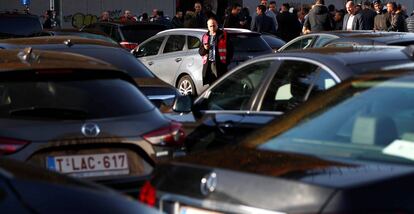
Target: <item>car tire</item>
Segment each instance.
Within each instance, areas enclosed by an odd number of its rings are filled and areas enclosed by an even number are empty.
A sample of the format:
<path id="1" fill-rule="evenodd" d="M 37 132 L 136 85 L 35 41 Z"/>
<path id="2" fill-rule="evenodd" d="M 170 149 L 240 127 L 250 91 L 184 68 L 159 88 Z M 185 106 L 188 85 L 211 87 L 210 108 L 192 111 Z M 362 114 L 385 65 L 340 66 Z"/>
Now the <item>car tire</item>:
<path id="1" fill-rule="evenodd" d="M 186 76 L 182 76 L 179 80 L 177 86 L 178 91 L 183 95 L 189 95 L 196 96 L 196 89 L 194 84 L 190 76 L 188 75 L 184 75 Z"/>

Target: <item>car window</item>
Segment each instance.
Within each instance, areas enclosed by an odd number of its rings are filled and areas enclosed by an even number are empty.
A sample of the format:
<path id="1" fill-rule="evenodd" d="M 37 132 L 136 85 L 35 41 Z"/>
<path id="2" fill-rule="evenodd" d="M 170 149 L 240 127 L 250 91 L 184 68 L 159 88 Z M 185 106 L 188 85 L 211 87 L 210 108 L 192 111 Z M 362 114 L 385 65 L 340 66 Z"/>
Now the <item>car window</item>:
<path id="1" fill-rule="evenodd" d="M 179 51 L 182 51 L 185 43 L 185 36 L 183 35 L 172 35 L 168 37 L 166 44 L 164 48 L 163 53 L 167 53 Z"/>
<path id="2" fill-rule="evenodd" d="M 121 42 L 122 39 L 120 35 L 118 30 L 119 28 L 115 26 L 114 26 L 111 28 L 111 32 L 110 37 L 114 40 L 118 42 Z"/>
<path id="3" fill-rule="evenodd" d="M 270 46 L 267 44 L 265 40 L 260 37 L 260 35 L 252 34 L 253 35 L 243 34 L 230 34 L 230 39 L 234 48 L 234 52 L 257 52 L 262 51 L 271 50 Z"/>
<path id="4" fill-rule="evenodd" d="M 322 47 L 330 41 L 331 41 L 336 38 L 336 37 L 329 35 L 322 35 L 318 37 L 313 46 L 315 48 Z"/>
<path id="5" fill-rule="evenodd" d="M 103 118 L 125 116 L 139 114 L 153 109 L 154 107 L 137 88 L 135 85 L 120 79 L 97 79 L 75 80 L 62 80 L 14 81 L 0 82 L 0 117 L 5 118 L 28 119 L 44 118 L 57 119 L 84 119 Z"/>
<path id="6" fill-rule="evenodd" d="M 191 36 L 189 36 L 187 37 L 188 49 L 198 49 L 200 46 L 201 42 L 199 38 Z"/>
<path id="7" fill-rule="evenodd" d="M 252 64 L 246 66 L 235 72 L 231 75 L 224 79 L 217 85 L 209 91 L 209 97 L 203 101 L 202 105 L 202 109 L 207 110 L 245 110 L 250 108 L 247 105 L 252 97 L 253 94 L 258 87 L 260 87 L 260 84 L 267 71 L 270 67 L 272 63 L 271 59 Z"/>
<path id="8" fill-rule="evenodd" d="M 285 112 L 291 110 L 312 96 L 333 86 L 336 85 L 335 79 L 326 71 L 314 64 L 307 62 L 292 60 L 288 60 L 283 62 L 277 71 L 268 88 L 264 97 L 261 108 L 262 111 L 280 111 Z"/>
<path id="9" fill-rule="evenodd" d="M 38 17 L 32 16 L 0 16 L 0 38 L 23 37 L 36 35 L 40 35 L 40 34 L 42 30 L 42 26 L 40 21 Z"/>
<path id="10" fill-rule="evenodd" d="M 314 38 L 315 37 L 308 37 L 301 39 L 291 44 L 284 49 L 284 50 L 288 50 L 303 49 L 308 48 L 310 47 L 312 42 Z"/>
<path id="11" fill-rule="evenodd" d="M 165 37 L 158 37 L 140 46 L 138 50 L 137 56 L 139 57 L 148 56 L 157 55 L 160 49 Z"/>

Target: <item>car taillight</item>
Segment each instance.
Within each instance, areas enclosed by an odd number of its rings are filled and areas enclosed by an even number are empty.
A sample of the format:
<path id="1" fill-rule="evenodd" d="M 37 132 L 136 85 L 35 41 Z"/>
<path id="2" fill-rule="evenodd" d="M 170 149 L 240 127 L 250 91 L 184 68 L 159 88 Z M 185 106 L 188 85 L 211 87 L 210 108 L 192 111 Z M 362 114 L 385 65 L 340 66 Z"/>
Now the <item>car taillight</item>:
<path id="1" fill-rule="evenodd" d="M 147 180 L 141 189 L 139 196 L 139 200 L 144 203 L 152 207 L 155 206 L 156 200 L 156 188 L 148 181 Z"/>
<path id="2" fill-rule="evenodd" d="M 0 137 L 0 155 L 2 155 L 11 154 L 16 152 L 24 146 L 30 142 L 22 140 Z"/>
<path id="3" fill-rule="evenodd" d="M 129 50 L 133 50 L 134 48 L 138 46 L 138 44 L 136 43 L 129 42 L 125 41 L 121 41 L 120 44 L 121 46 Z"/>
<path id="4" fill-rule="evenodd" d="M 186 136 L 184 131 L 182 128 L 182 124 L 180 123 L 175 122 L 171 122 L 169 126 L 165 127 L 159 129 L 143 135 L 143 138 L 149 142 L 154 145 L 165 146 L 182 146 L 184 142 Z"/>

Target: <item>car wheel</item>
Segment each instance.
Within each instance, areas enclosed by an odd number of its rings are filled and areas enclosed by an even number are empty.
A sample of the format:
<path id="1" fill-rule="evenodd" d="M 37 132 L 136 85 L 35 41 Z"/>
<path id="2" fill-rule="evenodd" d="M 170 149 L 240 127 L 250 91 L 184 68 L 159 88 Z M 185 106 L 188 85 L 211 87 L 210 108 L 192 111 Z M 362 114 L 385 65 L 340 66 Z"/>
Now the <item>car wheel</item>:
<path id="1" fill-rule="evenodd" d="M 179 91 L 182 95 L 196 95 L 196 91 L 195 86 L 190 76 L 186 75 L 182 77 L 181 77 L 178 83 L 177 87 Z"/>

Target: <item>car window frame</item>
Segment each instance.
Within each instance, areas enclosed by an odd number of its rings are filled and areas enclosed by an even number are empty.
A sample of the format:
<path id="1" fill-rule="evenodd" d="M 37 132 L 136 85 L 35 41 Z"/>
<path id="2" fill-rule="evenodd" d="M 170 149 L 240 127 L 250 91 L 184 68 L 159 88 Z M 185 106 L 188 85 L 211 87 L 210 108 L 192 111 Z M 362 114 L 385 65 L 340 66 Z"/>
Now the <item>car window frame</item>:
<path id="1" fill-rule="evenodd" d="M 158 54 L 151 55 L 147 55 L 139 57 L 137 57 L 138 59 L 141 58 L 152 57 L 157 56 L 161 54 L 164 48 L 166 40 L 167 37 L 168 39 L 168 36 L 164 35 L 160 35 L 162 36 L 158 36 L 145 41 L 142 45 L 140 45 L 138 49 L 137 54 L 139 54 L 139 51 L 142 46 L 144 46 L 150 42 L 151 42 L 157 39 L 162 38 L 163 38 L 163 41 L 162 41 L 159 49 L 157 53 Z"/>
<path id="2" fill-rule="evenodd" d="M 164 47 L 163 45 L 161 53 L 158 54 L 165 55 L 172 54 L 176 54 L 187 50 L 186 46 L 187 40 L 187 35 L 182 35 L 173 34 L 166 36 L 166 37 L 163 42 L 164 43 Z M 184 37 L 184 43 L 182 49 L 180 50 L 168 52 L 165 52 L 165 48 L 167 47 L 167 44 L 169 40 L 172 37 L 176 37 L 174 36 L 183 37 Z"/>

